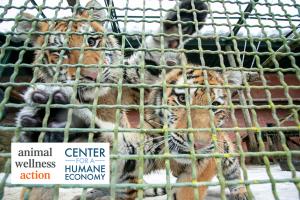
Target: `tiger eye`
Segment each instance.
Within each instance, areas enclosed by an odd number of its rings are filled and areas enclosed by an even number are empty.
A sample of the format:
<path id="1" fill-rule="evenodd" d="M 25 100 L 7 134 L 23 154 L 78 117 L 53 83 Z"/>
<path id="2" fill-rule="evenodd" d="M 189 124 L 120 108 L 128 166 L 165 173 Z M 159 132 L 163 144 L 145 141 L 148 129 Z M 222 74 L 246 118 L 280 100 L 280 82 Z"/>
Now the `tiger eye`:
<path id="1" fill-rule="evenodd" d="M 220 103 L 221 102 L 216 101 L 212 102 L 212 105 L 215 106 L 219 106 L 222 104 Z M 215 112 L 219 109 L 215 107 L 211 109 L 213 110 L 211 111 Z"/>
<path id="2" fill-rule="evenodd" d="M 89 37 L 87 41 L 89 46 L 92 47 L 96 45 L 97 39 L 95 38 L 90 37 L 90 39 Z"/>
<path id="3" fill-rule="evenodd" d="M 179 102 L 179 103 L 184 104 L 185 104 L 186 100 L 185 99 L 185 94 L 178 94 L 177 98 Z"/>

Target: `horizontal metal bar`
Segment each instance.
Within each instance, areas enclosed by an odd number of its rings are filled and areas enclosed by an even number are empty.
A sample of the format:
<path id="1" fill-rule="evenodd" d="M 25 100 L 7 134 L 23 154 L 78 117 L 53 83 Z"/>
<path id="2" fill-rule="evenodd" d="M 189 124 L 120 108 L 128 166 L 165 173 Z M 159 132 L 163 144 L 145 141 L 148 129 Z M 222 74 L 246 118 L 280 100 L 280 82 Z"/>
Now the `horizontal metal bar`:
<path id="1" fill-rule="evenodd" d="M 113 129 L 101 128 L 55 128 L 37 127 L 30 127 L 32 128 L 25 127 L 19 128 L 21 127 L 9 127 L 1 126 L 0 124 L 0 130 L 3 131 L 16 131 L 17 129 L 23 131 L 37 131 L 37 128 L 38 128 L 38 132 L 55 131 L 59 132 L 63 132 L 67 130 L 70 132 L 74 133 L 81 132 L 92 132 L 96 133 L 101 132 L 112 132 L 116 131 L 121 132 L 133 132 L 144 133 L 149 132 L 153 133 L 172 132 L 176 132 L 174 131 L 181 132 L 212 132 L 212 128 L 192 128 L 194 129 L 187 128 L 173 129 L 175 128 L 159 129 L 154 129 L 136 128 L 138 129 L 130 128 L 119 128 Z M 245 131 L 252 131 L 256 132 L 267 131 L 299 131 L 300 127 L 296 126 L 279 127 L 273 126 L 275 127 L 243 127 L 221 128 L 216 128 L 215 131 L 218 132 L 230 132 L 234 131 L 238 132 Z"/>
<path id="2" fill-rule="evenodd" d="M 156 188 L 165 188 L 166 184 L 154 184 L 146 183 L 142 184 L 134 183 L 119 183 L 115 184 L 116 189 L 128 188 L 135 189 Z M 181 182 L 179 183 L 171 183 L 167 185 L 169 185 L 174 188 L 181 187 L 190 187 L 211 186 L 216 186 L 220 185 L 220 182 Z M 256 179 L 254 180 L 246 180 L 240 181 L 242 180 L 236 181 L 226 181 L 227 185 L 231 185 L 244 184 L 248 185 L 272 183 L 270 179 Z M 112 185 L 105 184 L 101 185 L 77 184 L 69 184 L 67 185 L 60 185 L 60 188 L 110 188 L 111 186 Z M 300 182 L 300 178 L 283 178 L 281 179 L 275 179 L 273 180 L 277 183 L 285 183 L 289 182 L 294 183 L 298 183 Z M 44 185 L 34 185 L 26 184 L 26 187 L 39 187 L 50 188 L 56 186 L 54 185 Z M 25 185 L 5 183 L 7 187 L 20 187 Z"/>
<path id="3" fill-rule="evenodd" d="M 165 153 L 157 155 L 152 155 L 144 154 L 143 157 L 145 159 L 160 159 L 164 160 L 167 159 L 186 158 L 191 159 L 189 158 L 194 157 L 198 159 L 205 158 L 221 158 L 236 157 L 240 157 L 242 153 L 244 157 L 263 157 L 261 156 L 274 157 L 272 156 L 278 157 L 287 156 L 285 155 L 290 154 L 296 156 L 300 155 L 300 150 L 291 150 L 289 151 L 272 151 L 274 152 L 267 151 L 263 151 L 253 152 L 249 151 L 247 152 L 225 153 L 211 153 L 207 154 L 207 153 L 202 154 L 196 153 L 194 155 L 188 154 L 165 154 Z M 110 159 L 113 160 L 138 160 L 142 157 L 141 156 L 136 154 L 115 154 L 111 153 L 110 155 Z M 7 158 L 11 157 L 11 153 L 0 153 L 0 157 Z"/>

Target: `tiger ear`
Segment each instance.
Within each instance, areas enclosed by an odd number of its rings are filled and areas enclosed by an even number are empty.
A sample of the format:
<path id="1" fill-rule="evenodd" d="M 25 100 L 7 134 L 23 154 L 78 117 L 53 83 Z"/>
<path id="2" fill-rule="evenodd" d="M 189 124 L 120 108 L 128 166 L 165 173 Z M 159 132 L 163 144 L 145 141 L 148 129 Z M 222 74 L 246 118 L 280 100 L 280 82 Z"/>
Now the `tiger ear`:
<path id="1" fill-rule="evenodd" d="M 257 72 L 252 72 L 246 71 L 248 72 L 234 71 L 226 71 L 224 74 L 225 78 L 227 79 L 229 84 L 235 86 L 241 86 L 243 83 L 245 77 L 245 81 L 249 83 L 253 82 L 258 81 L 260 80 L 259 75 Z M 232 96 L 236 95 L 238 90 L 236 87 L 232 92 L 233 95 Z"/>
<path id="2" fill-rule="evenodd" d="M 15 31 L 16 33 L 20 33 L 14 37 L 21 40 L 26 40 L 28 37 L 28 32 L 33 31 L 40 31 L 41 29 L 42 23 L 46 23 L 45 22 L 41 22 L 33 23 L 33 19 L 37 18 L 36 17 L 28 13 L 23 13 L 21 16 L 20 20 L 17 23 L 17 25 Z M 36 40 L 37 36 L 36 34 L 32 34 L 31 37 L 31 38 L 33 41 L 34 42 Z M 21 33 L 23 34 L 20 34 Z"/>
<path id="3" fill-rule="evenodd" d="M 226 71 L 224 75 L 230 85 L 238 86 L 242 85 L 243 81 L 243 76 L 241 72 L 239 71 Z"/>
<path id="4" fill-rule="evenodd" d="M 181 1 L 177 10 L 177 6 L 175 6 L 172 10 L 168 12 L 164 20 L 163 24 L 164 34 L 190 35 L 194 34 L 196 32 L 195 23 L 197 24 L 199 30 L 203 27 L 203 23 L 201 23 L 205 21 L 207 15 L 208 9 L 206 4 L 200 0 L 185 0 Z M 171 36 L 173 37 L 168 37 L 168 44 L 169 48 L 177 48 L 179 45 L 179 37 L 177 36 Z M 182 32 L 179 32 L 179 24 L 181 24 L 181 28 Z M 190 39 L 188 38 L 183 38 L 185 42 L 185 40 Z M 180 17 L 180 19 L 178 19 L 178 18 L 178 13 Z M 194 18 L 194 14 L 196 15 L 196 19 Z M 195 8 L 194 12 L 193 8 Z"/>
<path id="5" fill-rule="evenodd" d="M 226 71 L 224 75 L 227 79 L 229 84 L 239 86 L 243 84 L 243 79 L 245 78 L 247 82 L 255 82 L 260 80 L 259 75 L 257 72 L 253 72 L 245 71 L 244 72 L 238 71 Z"/>
<path id="6" fill-rule="evenodd" d="M 95 0 L 90 0 L 86 5 L 86 10 L 81 13 L 80 15 L 86 17 L 91 17 L 95 19 L 100 20 L 100 23 L 103 25 L 105 24 L 105 21 L 101 21 L 101 20 L 105 20 L 106 16 L 107 16 L 106 9 L 106 8 L 102 6 L 99 2 Z"/>

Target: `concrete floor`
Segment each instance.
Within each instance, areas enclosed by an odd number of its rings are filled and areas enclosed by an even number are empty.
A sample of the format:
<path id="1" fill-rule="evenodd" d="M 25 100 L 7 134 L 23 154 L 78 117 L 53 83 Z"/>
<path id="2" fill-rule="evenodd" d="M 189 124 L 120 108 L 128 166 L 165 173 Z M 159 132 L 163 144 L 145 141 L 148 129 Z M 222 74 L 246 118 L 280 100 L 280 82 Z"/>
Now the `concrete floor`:
<path id="1" fill-rule="evenodd" d="M 299 200 L 299 193 L 293 183 L 284 182 L 286 183 L 276 183 L 276 189 L 277 193 L 280 200 Z M 254 195 L 256 200 L 271 200 L 275 199 L 271 188 L 271 184 L 256 184 L 250 186 L 251 190 Z M 247 169 L 249 180 L 264 180 L 269 179 L 264 166 L 248 166 Z M 271 165 L 271 172 L 274 179 L 279 179 L 279 180 L 291 177 L 291 172 L 286 171 L 282 171 L 278 165 Z M 73 196 L 81 193 L 81 189 L 61 189 L 59 200 L 70 200 Z M 162 183 L 166 181 L 165 175 L 163 171 L 146 176 L 145 180 L 150 183 Z M 14 200 L 19 199 L 19 196 L 21 188 L 5 188 L 4 200 Z M 210 187 L 208 193 L 207 200 L 219 200 L 220 188 L 216 186 L 214 187 Z M 147 200 L 162 200 L 166 199 L 166 195 L 161 197 L 153 198 L 147 198 Z M 176 180 L 173 176 L 170 182 L 175 182 Z M 300 172 L 297 172 L 297 177 L 300 178 Z M 213 181 L 217 181 L 216 177 Z M 226 192 L 229 193 L 229 191 Z"/>

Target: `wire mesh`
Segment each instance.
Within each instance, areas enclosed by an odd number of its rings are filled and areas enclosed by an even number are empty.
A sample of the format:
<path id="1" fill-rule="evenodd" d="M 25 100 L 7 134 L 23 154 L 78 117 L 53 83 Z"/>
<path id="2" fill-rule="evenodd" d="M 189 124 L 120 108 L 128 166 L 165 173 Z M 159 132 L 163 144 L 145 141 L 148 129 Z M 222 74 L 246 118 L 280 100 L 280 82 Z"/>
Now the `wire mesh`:
<path id="1" fill-rule="evenodd" d="M 221 186 L 219 199 L 227 199 L 225 187 L 242 184 L 246 186 L 248 198 L 254 199 L 254 192 L 251 185 L 271 183 L 273 199 L 282 199 L 276 188 L 280 183 L 293 183 L 300 196 L 300 178 L 296 171 L 300 160 L 299 141 L 300 132 L 299 113 L 300 88 L 299 49 L 300 39 L 299 35 L 300 3 L 294 0 L 259 1 L 255 0 L 245 1 L 207 0 L 207 19 L 204 23 L 197 20 L 197 14 L 203 12 L 195 9 L 195 0 L 191 0 L 192 9 L 186 12 L 193 14 L 193 20 L 186 22 L 181 19 L 178 0 L 174 1 L 104 1 L 103 8 L 92 9 L 81 5 L 78 0 L 69 7 L 64 0 L 57 1 L 57 5 L 51 5 L 52 1 L 43 0 L 38 4 L 31 0 L 27 0 L 18 5 L 13 0 L 0 4 L 0 16 L 1 24 L 12 24 L 1 36 L 0 70 L 1 78 L 0 87 L 4 92 L 0 105 L 0 134 L 8 133 L 14 142 L 20 138 L 20 134 L 25 131 L 40 131 L 38 142 L 43 142 L 48 131 L 64 133 L 63 142 L 68 142 L 73 133 L 88 133 L 88 142 L 92 142 L 99 132 L 113 133 L 111 156 L 111 184 L 95 186 L 98 188 L 110 190 L 110 199 L 117 199 L 117 189 L 138 189 L 137 198 L 142 199 L 146 188 L 165 188 L 168 199 L 172 199 L 172 188 L 193 187 L 194 199 L 199 199 L 198 186 Z M 14 120 L 7 122 L 9 114 L 15 117 L 16 112 L 29 105 L 19 99 L 17 94 L 37 85 L 67 87 L 71 87 L 73 92 L 69 104 L 53 104 L 52 94 L 45 104 L 33 105 L 46 110 L 40 127 L 18 127 Z M 195 132 L 210 132 L 216 147 L 218 134 L 223 133 L 229 136 L 236 146 L 236 151 L 228 153 L 197 153 L 193 147 L 189 153 L 175 154 L 171 152 L 167 138 L 174 132 L 183 132 L 188 134 L 193 145 Z M 88 102 L 77 103 L 79 88 L 86 86 L 94 88 L 96 93 L 112 87 L 116 99 L 113 104 L 99 103 L 99 99 L 95 98 Z M 210 85 L 207 76 L 204 72 L 204 85 L 188 84 L 187 69 L 198 69 L 218 71 L 224 79 L 224 85 Z M 165 167 L 166 183 L 146 183 L 143 179 L 146 169 L 144 160 L 161 159 Z M 103 72 L 107 67 L 111 69 L 139 69 L 140 78 L 139 82 L 131 83 L 124 81 L 124 76 L 120 76 L 116 82 L 102 82 Z M 191 159 L 191 182 L 171 182 L 171 169 L 172 161 L 178 159 Z M 216 158 L 217 181 L 197 181 L 197 159 Z M 119 160 L 136 160 L 138 171 L 136 183 L 119 183 L 117 175 Z M 244 180 L 225 180 L 222 170 L 221 159 L 238 156 Z M 133 155 L 123 154 L 118 151 L 119 142 L 116 138 L 123 133 L 139 133 L 137 140 L 141 144 Z M 80 36 L 84 42 L 91 37 L 98 36 L 106 40 L 113 36 L 118 39 L 120 46 L 111 46 L 87 47 L 85 42 L 73 47 L 68 45 L 72 36 Z M 41 81 L 39 77 L 40 68 L 75 68 L 74 82 L 62 82 L 57 69 L 51 81 Z M 0 157 L 4 166 L 0 187 L 0 197 L 5 199 L 5 187 L 20 187 L 10 183 L 8 179 L 10 172 L 10 150 L 0 152 Z M 164 151 L 160 154 L 145 154 L 145 142 L 150 134 L 164 136 Z M 184 108 L 187 114 L 187 128 L 174 128 L 168 124 L 168 111 Z M 93 114 L 89 128 L 72 127 L 73 114 L 77 109 L 90 109 Z M 25 185 L 29 188 L 44 187 L 53 189 L 53 199 L 60 199 L 59 188 L 82 188 L 82 199 L 86 199 L 86 190 L 96 185 Z M 119 51 L 117 63 L 107 63 L 102 59 L 92 64 L 85 61 L 84 51 L 98 51 L 104 57 Z M 150 128 L 145 125 L 146 109 L 162 109 L 163 121 L 159 128 Z M 78 22 L 95 23 L 106 23 L 106 30 L 102 32 L 73 32 L 72 25 Z M 48 126 L 52 109 L 67 109 L 66 126 L 57 128 Z M 210 127 L 193 127 L 191 111 L 196 109 L 209 111 Z M 183 89 L 186 103 L 182 105 L 170 105 L 166 93 L 169 88 Z M 193 88 L 206 89 L 208 100 L 205 105 L 190 105 L 190 92 Z M 169 22 L 178 26 L 178 33 L 169 34 L 164 32 L 165 14 L 174 7 L 177 17 L 175 22 Z M 264 179 L 249 178 L 247 163 L 263 164 L 268 178 Z M 114 127 L 97 127 L 96 115 L 100 112 L 114 112 Z M 213 105 L 212 98 L 209 92 L 215 88 L 225 89 L 228 99 L 227 105 Z M 291 173 L 288 178 L 276 178 L 272 173 L 270 164 L 284 162 Z M 171 67 L 166 63 L 168 53 L 184 54 L 192 65 L 180 64 Z M 228 124 L 219 128 L 214 122 L 215 115 L 213 109 L 228 109 Z M 162 101 L 160 105 L 147 103 L 147 91 L 162 89 Z M 83 68 L 94 69 L 98 72 L 94 82 L 81 82 L 80 73 Z M 182 70 L 184 83 L 174 84 L 167 81 L 168 73 L 176 69 Z M 242 85 L 233 85 L 224 74 L 229 71 L 242 73 Z M 150 69 L 161 69 L 160 80 L 151 83 L 147 82 L 146 71 Z M 135 90 L 139 95 L 136 103 L 124 104 L 123 100 L 127 94 L 125 88 Z M 138 113 L 133 120 L 136 125 L 126 127 L 122 117 L 126 110 L 129 114 L 132 110 Z M 78 63 L 64 63 L 66 52 L 79 51 Z M 56 47 L 49 44 L 51 36 L 63 34 L 65 38 L 61 46 Z M 45 55 L 48 52 L 58 52 L 56 63 L 44 63 Z M 150 52 L 160 54 L 157 65 L 147 63 L 147 56 Z M 30 21 L 32 28 L 27 32 L 17 32 L 17 25 Z M 160 47 L 149 48 L 146 37 L 153 37 L 160 41 Z M 104 19 L 95 18 L 93 12 L 106 9 L 107 15 Z M 259 81 L 253 83 L 247 79 L 247 72 L 257 73 Z M 42 35 L 45 41 L 39 46 L 30 44 L 34 38 Z M 164 45 L 174 36 L 180 45 L 175 48 Z M 197 33 L 192 35 L 182 34 L 186 25 L 193 27 Z M 76 13 L 87 11 L 94 17 L 76 19 Z M 127 63 L 128 58 L 139 52 L 139 63 Z M 36 30 L 40 22 L 46 22 L 50 25 L 46 31 Z M 56 22 L 66 22 L 66 27 L 63 32 L 56 30 Z M 23 12 L 36 13 L 33 19 L 23 19 Z M 72 10 L 71 14 L 64 18 L 61 14 Z M 15 18 L 10 15 L 11 11 L 17 12 Z M 237 95 L 232 97 L 232 90 L 237 90 Z M 23 198 L 29 198 L 30 189 Z M 291 141 L 298 145 L 291 147 Z M 204 25 L 200 32 L 199 25 Z"/>

